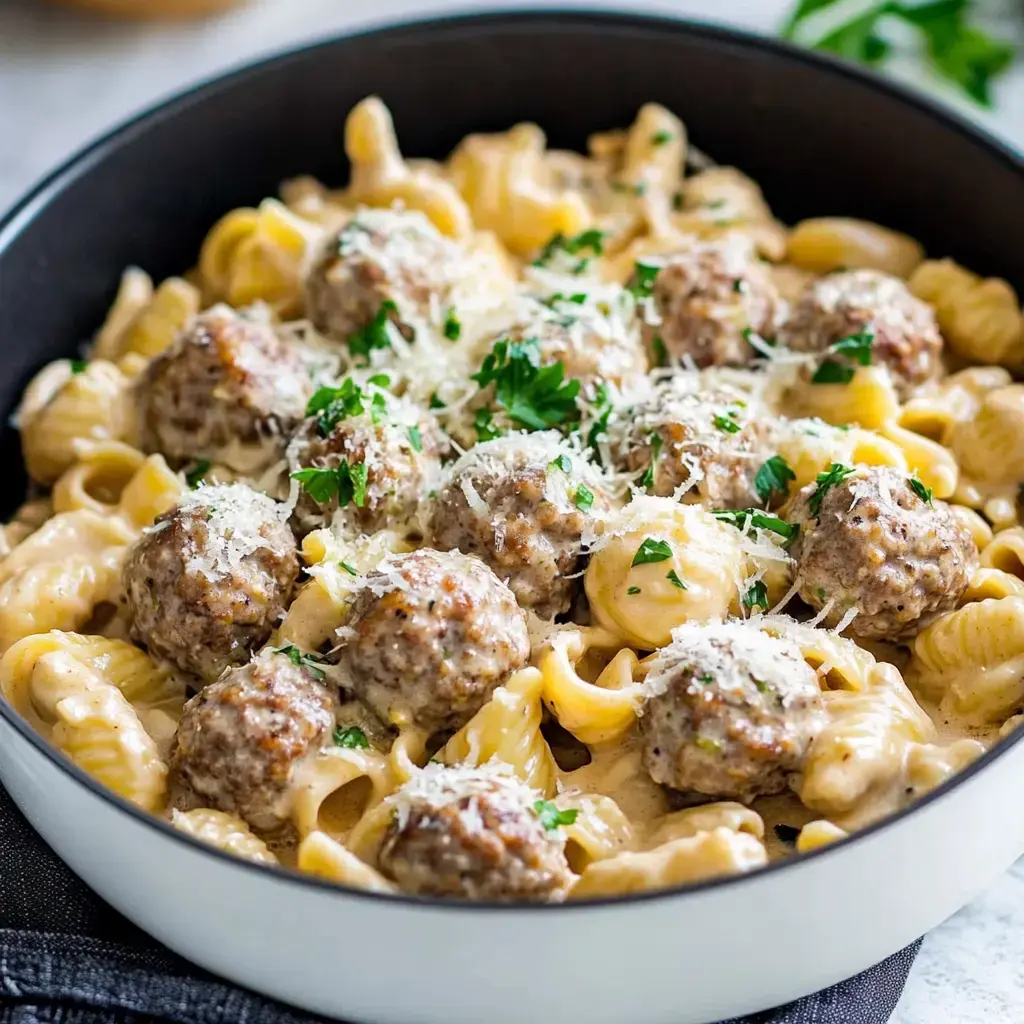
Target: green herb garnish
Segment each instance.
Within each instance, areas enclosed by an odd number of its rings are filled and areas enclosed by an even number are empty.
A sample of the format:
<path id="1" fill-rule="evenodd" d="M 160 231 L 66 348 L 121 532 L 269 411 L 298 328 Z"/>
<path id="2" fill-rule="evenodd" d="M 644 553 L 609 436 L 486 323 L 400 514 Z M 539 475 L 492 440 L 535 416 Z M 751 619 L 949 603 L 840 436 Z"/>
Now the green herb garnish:
<path id="1" fill-rule="evenodd" d="M 575 821 L 578 815 L 578 809 L 560 810 L 554 802 L 545 800 L 539 800 L 534 803 L 533 808 L 545 830 L 552 831 L 562 826 L 571 826 Z"/>
<path id="2" fill-rule="evenodd" d="M 535 338 L 521 341 L 499 340 L 484 360 L 480 371 L 471 378 L 482 388 L 493 382 L 497 401 L 518 425 L 537 430 L 578 422 L 579 416 L 576 400 L 580 390 L 580 380 L 564 380 L 564 365 L 559 361 L 541 367 L 539 345 Z"/>
<path id="3" fill-rule="evenodd" d="M 570 458 L 564 454 L 560 454 L 548 464 L 548 469 L 555 468 L 560 470 L 566 474 L 572 473 L 572 464 Z"/>
<path id="4" fill-rule="evenodd" d="M 592 508 L 594 501 L 594 494 L 586 485 L 581 483 L 576 488 L 573 499 L 574 504 L 582 511 L 586 511 Z"/>
<path id="5" fill-rule="evenodd" d="M 359 572 L 356 568 L 346 561 L 343 560 L 338 563 L 340 567 L 352 576 L 359 576 Z"/>
<path id="6" fill-rule="evenodd" d="M 602 381 L 597 386 L 593 406 L 597 416 L 587 435 L 587 446 L 599 457 L 599 443 L 607 434 L 608 423 L 613 407 L 607 385 Z"/>
<path id="7" fill-rule="evenodd" d="M 911 489 L 922 501 L 932 505 L 933 497 L 933 490 L 925 486 L 920 480 L 915 477 L 911 477 L 907 480 Z"/>
<path id="8" fill-rule="evenodd" d="M 763 581 L 758 581 L 749 588 L 744 594 L 742 600 L 743 607 L 749 610 L 755 608 L 759 607 L 766 611 L 768 610 L 767 588 Z"/>
<path id="9" fill-rule="evenodd" d="M 734 526 L 739 529 L 745 529 L 748 525 L 773 532 L 787 539 L 794 538 L 799 531 L 799 524 L 791 524 L 777 517 L 756 509 L 747 509 L 743 510 L 713 510 L 712 515 L 722 521 Z"/>
<path id="10" fill-rule="evenodd" d="M 462 325 L 453 306 L 448 311 L 443 326 L 443 331 L 444 335 L 448 340 L 457 341 L 461 337 Z"/>
<path id="11" fill-rule="evenodd" d="M 632 559 L 631 568 L 642 564 L 659 562 L 672 558 L 672 549 L 666 541 L 648 537 L 644 539 Z"/>
<path id="12" fill-rule="evenodd" d="M 627 288 L 634 296 L 638 300 L 649 298 L 653 293 L 654 283 L 662 267 L 638 261 L 635 264 L 633 276 Z"/>
<path id="13" fill-rule="evenodd" d="M 502 436 L 502 432 L 494 422 L 493 415 L 489 409 L 481 408 L 476 413 L 474 417 L 473 425 L 477 435 L 478 442 L 484 442 Z"/>
<path id="14" fill-rule="evenodd" d="M 666 574 L 666 578 L 677 588 L 683 590 L 687 590 L 688 588 L 686 583 L 678 576 L 677 572 L 673 569 Z"/>
<path id="15" fill-rule="evenodd" d="M 205 459 L 195 460 L 193 467 L 185 474 L 186 485 L 191 489 L 195 489 L 211 467 L 211 462 Z"/>
<path id="16" fill-rule="evenodd" d="M 816 476 L 816 488 L 808 502 L 808 506 L 812 515 L 818 515 L 822 501 L 829 489 L 838 484 L 854 472 L 853 468 L 837 463 L 831 463 L 828 469 Z"/>
<path id="17" fill-rule="evenodd" d="M 830 346 L 828 351 L 844 357 L 856 364 L 862 366 L 870 366 L 874 333 L 866 331 L 844 337 Z M 848 384 L 855 376 L 855 367 L 828 357 L 818 368 L 810 381 L 815 384 Z"/>
<path id="18" fill-rule="evenodd" d="M 308 401 L 305 412 L 306 416 L 317 416 L 317 428 L 322 436 L 327 437 L 337 423 L 349 417 L 362 415 L 365 410 L 364 401 L 366 396 L 352 378 L 346 378 L 339 387 L 320 387 Z M 373 398 L 381 397 L 382 401 L 387 401 L 377 393 Z"/>
<path id="19" fill-rule="evenodd" d="M 713 423 L 718 429 L 731 434 L 738 433 L 741 429 L 740 424 L 736 422 L 736 413 L 731 412 L 726 416 L 716 414 L 713 418 Z"/>
<path id="20" fill-rule="evenodd" d="M 439 398 L 436 391 L 432 392 L 429 400 L 428 407 L 433 410 L 442 409 L 446 408 L 446 404 Z"/>
<path id="21" fill-rule="evenodd" d="M 337 468 L 305 468 L 292 473 L 291 477 L 299 481 L 304 491 L 319 504 L 325 504 L 337 496 L 339 507 L 343 507 L 352 502 L 358 507 L 365 506 L 368 475 L 368 469 L 364 462 L 351 465 L 343 460 Z"/>
<path id="22" fill-rule="evenodd" d="M 764 462 L 755 476 L 754 487 L 759 497 L 766 503 L 775 496 L 785 497 L 788 493 L 790 482 L 796 480 L 796 474 L 782 455 L 775 455 Z"/>
<path id="23" fill-rule="evenodd" d="M 87 360 L 81 359 L 72 359 L 70 362 L 70 371 L 72 375 L 77 375 L 85 371 L 88 365 Z"/>
<path id="24" fill-rule="evenodd" d="M 641 593 L 641 588 L 636 586 L 630 586 L 627 590 L 627 596 L 634 596 L 637 594 Z"/>
<path id="25" fill-rule="evenodd" d="M 651 139 L 652 145 L 659 147 L 666 144 L 675 137 L 674 133 L 667 130 L 660 130 L 652 134 Z"/>
<path id="26" fill-rule="evenodd" d="M 364 731 L 358 726 L 343 727 L 337 726 L 333 732 L 333 741 L 336 746 L 348 749 L 367 749 L 370 744 Z"/>
<path id="27" fill-rule="evenodd" d="M 362 360 L 362 365 L 370 365 L 370 352 L 392 347 L 388 327 L 393 315 L 397 315 L 397 307 L 392 300 L 384 300 L 372 321 L 360 330 L 349 336 L 347 343 L 350 353 L 355 360 Z"/>
<path id="28" fill-rule="evenodd" d="M 664 442 L 660 434 L 652 432 L 649 438 L 649 442 L 651 453 L 651 459 L 648 466 L 637 480 L 635 485 L 647 491 L 654 486 L 656 479 L 657 465 Z"/>
<path id="29" fill-rule="evenodd" d="M 273 651 L 286 657 L 295 665 L 306 669 L 316 680 L 321 681 L 325 678 L 325 674 L 317 665 L 321 660 L 318 655 L 306 653 L 294 645 L 289 644 L 273 650 Z"/>
<path id="30" fill-rule="evenodd" d="M 606 232 L 596 229 L 588 229 L 573 237 L 567 237 L 561 233 L 557 233 L 546 243 L 538 257 L 532 262 L 535 267 L 546 267 L 555 255 L 561 252 L 575 256 L 588 249 L 598 256 L 604 253 L 603 240 Z M 589 261 L 581 261 L 573 271 L 580 274 Z"/>
<path id="31" fill-rule="evenodd" d="M 410 444 L 415 452 L 419 453 L 423 451 L 422 437 L 420 429 L 416 426 L 411 426 L 407 428 L 407 434 Z"/>

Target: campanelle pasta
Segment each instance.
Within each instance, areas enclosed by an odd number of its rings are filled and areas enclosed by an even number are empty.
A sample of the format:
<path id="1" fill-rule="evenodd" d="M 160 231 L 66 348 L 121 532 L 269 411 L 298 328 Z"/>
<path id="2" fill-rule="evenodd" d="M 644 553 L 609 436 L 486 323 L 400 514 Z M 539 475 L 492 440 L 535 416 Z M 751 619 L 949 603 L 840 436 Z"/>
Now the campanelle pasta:
<path id="1" fill-rule="evenodd" d="M 647 103 L 627 128 L 592 135 L 585 154 L 553 150 L 536 124 L 466 137 L 443 162 L 403 156 L 389 110 L 373 96 L 353 108 L 344 131 L 352 178 L 340 189 L 300 177 L 257 206 L 228 211 L 208 232 L 194 269 L 156 284 L 139 268 L 126 269 L 114 304 L 85 353 L 40 369 L 16 414 L 33 491 L 0 536 L 0 695 L 75 766 L 184 834 L 230 855 L 381 893 L 496 901 L 560 902 L 684 885 L 823 848 L 938 787 L 1016 725 L 1024 698 L 1024 527 L 1018 525 L 1017 491 L 1024 476 L 1021 307 L 1010 285 L 926 256 L 915 240 L 873 223 L 831 216 L 784 226 L 750 177 L 702 157 L 674 112 Z"/>

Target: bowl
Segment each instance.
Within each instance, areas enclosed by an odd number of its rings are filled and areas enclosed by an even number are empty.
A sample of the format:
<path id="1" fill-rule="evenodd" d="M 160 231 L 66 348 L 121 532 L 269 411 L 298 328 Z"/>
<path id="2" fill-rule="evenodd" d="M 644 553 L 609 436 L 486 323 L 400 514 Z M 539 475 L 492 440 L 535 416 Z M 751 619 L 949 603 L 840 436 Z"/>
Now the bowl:
<path id="1" fill-rule="evenodd" d="M 304 172 L 337 184 L 347 175 L 341 137 L 344 114 L 363 96 L 377 92 L 391 108 L 406 153 L 441 157 L 465 134 L 534 119 L 558 147 L 580 147 L 590 131 L 626 122 L 642 103 L 654 100 L 681 114 L 697 146 L 758 179 L 782 219 L 832 213 L 873 219 L 918 237 L 930 252 L 1024 285 L 1024 162 L 982 133 L 917 97 L 839 63 L 741 33 L 652 17 L 562 11 L 458 17 L 406 24 L 319 43 L 230 73 L 172 99 L 89 146 L 45 180 L 0 223 L 0 407 L 12 410 L 31 373 L 48 360 L 69 354 L 99 326 L 124 266 L 137 263 L 159 278 L 189 267 L 207 228 L 226 210 L 273 193 L 282 179 Z M 699 1024 L 777 1005 L 839 981 L 881 960 L 954 912 L 1024 851 L 1024 811 L 1016 798 L 1024 761 L 1021 731 L 910 808 L 827 848 L 744 875 L 665 892 L 555 906 L 472 905 L 376 895 L 256 866 L 208 848 L 113 796 L 55 752 L 6 706 L 0 703 L 0 778 L 35 829 L 97 893 L 169 948 L 217 974 L 304 1008 L 349 1019 L 407 1022 L 515 1021 L 536 1018 Z M 23 492 L 17 439 L 9 429 L 1 439 L 13 497 Z"/>

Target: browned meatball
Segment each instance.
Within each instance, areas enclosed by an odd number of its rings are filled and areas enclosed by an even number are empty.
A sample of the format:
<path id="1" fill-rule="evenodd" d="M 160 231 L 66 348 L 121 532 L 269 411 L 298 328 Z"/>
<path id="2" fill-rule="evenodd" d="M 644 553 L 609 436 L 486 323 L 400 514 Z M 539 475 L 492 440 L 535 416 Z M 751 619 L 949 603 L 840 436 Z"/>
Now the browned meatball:
<path id="1" fill-rule="evenodd" d="M 489 699 L 492 691 L 526 663 L 531 651 L 525 613 L 518 607 L 510 590 L 478 559 L 455 552 L 424 549 L 392 558 L 368 575 L 339 634 L 341 646 L 333 656 L 345 670 L 349 687 L 386 722 L 411 723 L 430 732 L 461 727 Z"/>
<path id="2" fill-rule="evenodd" d="M 265 642 L 289 601 L 299 569 L 295 540 L 287 525 L 285 510 L 269 497 L 242 484 L 199 488 L 148 528 L 129 551 L 123 566 L 123 586 L 132 637 L 150 652 L 209 683 L 228 666 L 245 662 L 251 651 Z"/>
<path id="3" fill-rule="evenodd" d="M 683 487 L 682 501 L 698 501 L 714 508 L 748 508 L 764 504 L 753 483 L 759 469 L 770 453 L 768 420 L 740 394 L 724 389 L 705 391 L 696 375 L 679 374 L 655 386 L 649 398 L 624 414 L 618 440 L 611 446 L 616 468 L 633 474 L 634 483 L 649 493 L 669 497 Z"/>
<path id="4" fill-rule="evenodd" d="M 540 814 L 548 809 L 539 794 L 511 775 L 490 766 L 478 768 L 429 765 L 392 798 L 396 809 L 379 854 L 379 868 L 405 891 L 424 896 L 501 901 L 554 902 L 563 900 L 573 877 L 566 861 L 562 828 Z"/>
<path id="5" fill-rule="evenodd" d="M 871 335 L 871 354 L 873 361 L 888 367 L 898 388 L 903 392 L 935 376 L 939 369 L 942 340 L 932 308 L 912 294 L 901 279 L 873 270 L 858 270 L 831 274 L 810 284 L 780 332 L 780 341 L 792 350 L 822 353 L 844 338 L 863 333 Z M 840 362 L 845 358 L 837 352 L 829 357 Z"/>
<path id="6" fill-rule="evenodd" d="M 579 379 L 587 392 L 600 381 L 607 381 L 619 386 L 634 381 L 646 372 L 647 364 L 631 299 L 624 290 L 614 286 L 605 286 L 594 291 L 555 296 L 544 301 L 522 297 L 517 304 L 511 325 L 495 334 L 488 346 L 503 338 L 513 341 L 537 340 L 540 365 L 562 362 L 566 379 Z"/>
<path id="7" fill-rule="evenodd" d="M 507 579 L 520 605 L 548 618 L 569 609 L 573 574 L 579 566 L 596 513 L 609 506 L 592 466 L 551 431 L 525 435 L 511 435 L 473 447 L 450 468 L 447 480 L 437 500 L 428 531 L 433 545 L 441 550 L 454 548 L 481 556 L 500 578 Z"/>
<path id="8" fill-rule="evenodd" d="M 751 625 L 735 621 L 722 623 L 689 624 L 674 631 L 672 643 L 659 652 L 644 682 L 648 696 L 640 719 L 645 765 L 654 781 L 676 789 L 723 799 L 749 800 L 785 791 L 790 774 L 799 771 L 812 740 L 826 723 L 816 673 L 806 664 L 794 642 L 769 636 Z"/>
<path id="9" fill-rule="evenodd" d="M 944 502 L 933 499 L 920 482 L 890 467 L 843 467 L 835 464 L 795 496 L 785 515 L 801 527 L 791 553 L 796 560 L 801 598 L 816 609 L 830 608 L 824 622 L 833 626 L 853 608 L 857 613 L 845 632 L 863 638 L 899 640 L 910 639 L 942 613 L 955 608 L 978 564 L 978 552 L 971 533 Z"/>
<path id="10" fill-rule="evenodd" d="M 287 821 L 293 794 L 292 783 L 296 766 L 319 750 L 336 724 L 332 699 L 327 689 L 317 681 L 315 670 L 268 649 L 243 666 L 233 668 L 186 703 L 171 755 L 172 782 L 180 804 L 210 807 L 242 816 L 254 829 L 275 831 Z"/>
<path id="11" fill-rule="evenodd" d="M 653 366 L 690 359 L 699 367 L 749 364 L 759 353 L 746 338 L 749 331 L 773 339 L 782 303 L 767 267 L 758 261 L 752 242 L 739 236 L 727 236 L 720 240 L 697 244 L 692 249 L 669 257 L 656 273 L 651 298 L 642 302 L 643 337 Z"/>
<path id="12" fill-rule="evenodd" d="M 429 491 L 435 489 L 440 471 L 441 433 L 431 418 L 411 403 L 368 385 L 361 403 L 362 411 L 352 415 L 337 415 L 337 408 L 307 422 L 297 433 L 288 447 L 288 461 L 293 475 L 301 481 L 301 490 L 293 515 L 293 527 L 300 536 L 331 522 L 334 513 L 342 506 L 346 522 L 359 532 L 369 534 L 388 527 L 409 523 Z"/>
<path id="13" fill-rule="evenodd" d="M 145 451 L 162 453 L 174 463 L 201 458 L 233 463 L 235 456 L 227 448 L 236 444 L 253 445 L 279 439 L 301 420 L 312 386 L 310 374 L 297 349 L 278 338 L 269 325 L 246 319 L 222 306 L 197 317 L 167 350 L 153 359 L 138 383 L 137 396 Z M 266 461 L 273 461 L 276 446 L 269 443 Z"/>
<path id="14" fill-rule="evenodd" d="M 462 271 L 458 251 L 453 243 L 441 235 L 423 214 L 413 210 L 365 209 L 359 210 L 345 226 L 327 240 L 307 274 L 304 283 L 306 314 L 319 331 L 338 341 L 347 341 L 379 318 L 393 323 L 408 342 L 413 340 L 417 324 L 430 320 L 444 319 L 452 291 Z"/>

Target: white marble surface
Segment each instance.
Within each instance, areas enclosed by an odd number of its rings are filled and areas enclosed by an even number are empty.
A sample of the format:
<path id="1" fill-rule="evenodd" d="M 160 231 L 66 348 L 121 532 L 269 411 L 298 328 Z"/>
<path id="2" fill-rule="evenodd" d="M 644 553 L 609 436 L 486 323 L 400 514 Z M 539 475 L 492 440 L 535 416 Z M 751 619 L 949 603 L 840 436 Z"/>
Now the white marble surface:
<path id="1" fill-rule="evenodd" d="M 332 31 L 406 15 L 468 7 L 437 0 L 377 0 L 373 5 L 355 0 L 265 0 L 244 6 L 208 23 L 159 27 L 102 21 L 49 8 L 33 0 L 0 0 L 0 209 L 8 205 L 42 173 L 82 143 L 126 116 L 185 84 L 255 56 Z M 974 902 L 928 936 L 891 1024 L 1018 1024 L 1024 1020 L 1024 860 Z M 773 31 L 789 3 L 784 0 L 650 0 L 639 6 L 649 9 L 730 23 L 762 31 Z M 947 98 L 1011 142 L 1024 147 L 1024 68 L 1018 68 L 998 86 L 996 113 L 981 114 L 947 93 Z M 916 82 L 920 78 L 910 63 L 899 68 L 900 75 Z M 525 3 L 508 0 L 500 6 L 542 6 L 543 0 Z M 987 0 L 985 6 L 999 16 L 1000 0 Z"/>

